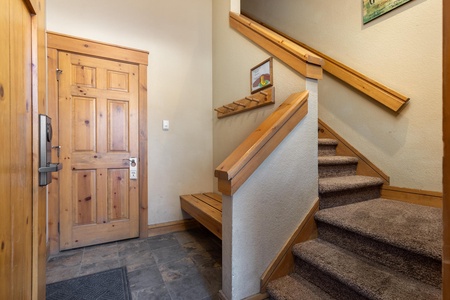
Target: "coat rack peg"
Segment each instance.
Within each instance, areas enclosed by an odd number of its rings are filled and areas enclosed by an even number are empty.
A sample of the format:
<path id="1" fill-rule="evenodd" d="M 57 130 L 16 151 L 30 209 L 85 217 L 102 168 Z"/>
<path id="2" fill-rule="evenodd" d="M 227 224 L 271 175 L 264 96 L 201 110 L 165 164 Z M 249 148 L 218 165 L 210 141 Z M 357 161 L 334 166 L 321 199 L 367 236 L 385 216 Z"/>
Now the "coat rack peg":
<path id="1" fill-rule="evenodd" d="M 245 99 L 246 99 L 253 102 L 259 103 L 260 101 L 256 99 L 249 97 L 245 97 Z"/>
<path id="2" fill-rule="evenodd" d="M 233 105 L 234 104 L 241 107 L 246 107 L 246 105 L 240 103 L 235 101 L 233 101 Z"/>
<path id="3" fill-rule="evenodd" d="M 275 103 L 275 91 L 274 87 L 270 87 L 262 91 L 256 92 L 238 100 L 233 101 L 225 105 L 220 106 L 214 109 L 217 113 L 217 118 L 221 119 L 222 118 L 233 115 L 238 114 L 262 107 L 268 105 Z"/>

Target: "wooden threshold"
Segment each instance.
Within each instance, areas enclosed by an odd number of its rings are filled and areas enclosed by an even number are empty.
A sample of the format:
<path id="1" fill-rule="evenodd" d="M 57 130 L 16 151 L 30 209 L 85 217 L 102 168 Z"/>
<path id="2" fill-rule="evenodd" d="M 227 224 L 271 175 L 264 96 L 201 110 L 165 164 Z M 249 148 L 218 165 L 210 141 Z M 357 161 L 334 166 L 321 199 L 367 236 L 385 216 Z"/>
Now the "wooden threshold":
<path id="1" fill-rule="evenodd" d="M 181 195 L 180 198 L 181 208 L 209 230 L 219 238 L 222 239 L 222 199 L 221 195 L 214 193 L 201 193 L 199 194 L 195 194 Z"/>

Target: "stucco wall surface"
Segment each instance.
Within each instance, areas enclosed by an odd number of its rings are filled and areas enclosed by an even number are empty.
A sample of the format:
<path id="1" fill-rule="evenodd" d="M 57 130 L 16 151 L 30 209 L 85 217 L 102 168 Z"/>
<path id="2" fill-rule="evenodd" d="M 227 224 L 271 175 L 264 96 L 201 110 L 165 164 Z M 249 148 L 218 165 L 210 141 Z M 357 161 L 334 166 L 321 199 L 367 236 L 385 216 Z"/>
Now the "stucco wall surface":
<path id="1" fill-rule="evenodd" d="M 279 61 L 274 58 L 274 82 L 276 98 L 276 105 L 217 120 L 214 112 L 214 167 L 218 165 L 291 94 L 306 89 L 310 90 L 308 115 L 290 134 L 232 197 L 223 196 L 223 236 L 222 245 L 223 255 L 222 260 L 223 270 L 222 293 L 229 299 L 241 299 L 259 293 L 261 276 L 269 264 L 303 219 L 312 206 L 317 196 L 317 80 L 308 81 Z M 269 57 L 270 55 L 229 27 L 228 17 L 230 9 L 230 0 L 215 0 L 213 6 L 213 106 L 218 107 L 250 95 L 250 69 Z"/>
<path id="2" fill-rule="evenodd" d="M 212 18 L 212 1 L 204 0 L 181 1 L 177 0 L 158 1 L 154 0 L 141 1 L 98 0 L 94 1 L 48 0 L 47 5 L 47 30 L 56 32 L 148 51 L 150 52 L 148 70 L 148 130 L 149 224 L 157 224 L 181 219 L 185 217 L 180 210 L 179 195 L 183 194 L 210 191 L 213 189 L 212 140 Z M 170 120 L 170 131 L 162 131 L 162 119 Z"/>
<path id="3" fill-rule="evenodd" d="M 362 1 L 347 0 L 337 1 L 318 0 L 314 1 L 298 0 L 242 0 L 241 9 L 288 34 L 306 44 L 411 98 L 410 103 L 398 114 L 392 113 L 366 96 L 356 91 L 339 80 L 326 74 L 319 84 L 319 117 L 347 140 L 391 178 L 391 184 L 396 186 L 437 191 L 442 191 L 442 79 L 442 0 L 420 0 L 412 1 L 384 15 L 365 25 L 362 24 Z"/>
<path id="4" fill-rule="evenodd" d="M 224 258 L 224 262 L 230 259 L 232 270 L 230 275 L 231 285 L 227 286 L 224 281 L 223 290 L 230 293 L 229 299 L 241 299 L 259 293 L 261 276 L 271 262 L 310 210 L 317 197 L 318 188 L 317 183 L 317 90 L 317 82 L 313 80 L 307 85 L 310 92 L 308 111 L 308 115 L 288 136 L 255 172 L 252 176 L 231 198 L 224 201 L 223 218 L 227 226 L 222 229 L 231 237 L 231 254 L 229 258 Z"/>

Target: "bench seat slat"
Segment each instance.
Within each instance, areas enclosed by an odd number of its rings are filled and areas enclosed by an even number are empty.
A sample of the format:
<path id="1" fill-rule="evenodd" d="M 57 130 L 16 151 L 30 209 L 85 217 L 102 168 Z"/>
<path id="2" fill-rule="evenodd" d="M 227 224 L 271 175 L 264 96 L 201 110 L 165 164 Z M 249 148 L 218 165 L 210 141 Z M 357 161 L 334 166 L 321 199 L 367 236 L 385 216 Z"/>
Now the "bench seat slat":
<path id="1" fill-rule="evenodd" d="M 222 203 L 222 196 L 218 194 L 214 193 L 205 193 L 203 194 L 211 198 L 212 198 L 221 203 Z"/>
<path id="2" fill-rule="evenodd" d="M 213 233 L 219 238 L 222 239 L 222 203 L 216 199 L 216 196 L 212 197 L 208 196 L 205 194 L 195 194 L 191 195 L 184 195 L 180 196 L 181 208 L 204 226 Z"/>
<path id="3" fill-rule="evenodd" d="M 204 194 L 194 194 L 192 196 L 205 203 L 220 211 L 221 213 L 222 209 L 222 203 L 213 198 L 210 197 Z"/>

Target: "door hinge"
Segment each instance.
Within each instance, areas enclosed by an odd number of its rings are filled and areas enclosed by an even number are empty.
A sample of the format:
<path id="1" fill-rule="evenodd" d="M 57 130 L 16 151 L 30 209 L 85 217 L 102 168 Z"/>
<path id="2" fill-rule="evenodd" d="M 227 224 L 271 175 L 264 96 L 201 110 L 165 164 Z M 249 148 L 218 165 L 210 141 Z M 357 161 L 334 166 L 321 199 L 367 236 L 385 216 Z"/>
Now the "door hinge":
<path id="1" fill-rule="evenodd" d="M 56 70 L 57 81 L 61 80 L 60 79 L 60 76 L 63 71 L 58 68 Z"/>
<path id="2" fill-rule="evenodd" d="M 58 233 L 60 233 L 60 222 L 58 222 L 57 229 L 58 229 Z"/>

